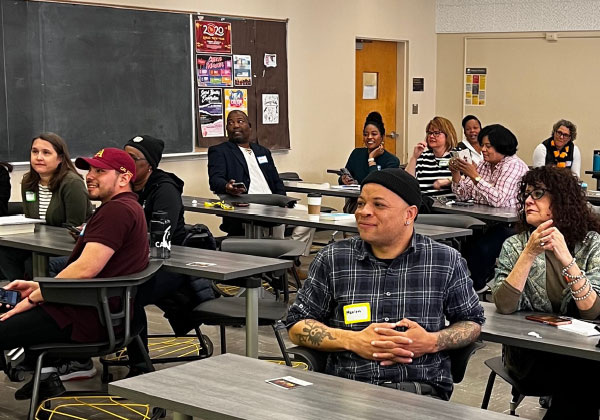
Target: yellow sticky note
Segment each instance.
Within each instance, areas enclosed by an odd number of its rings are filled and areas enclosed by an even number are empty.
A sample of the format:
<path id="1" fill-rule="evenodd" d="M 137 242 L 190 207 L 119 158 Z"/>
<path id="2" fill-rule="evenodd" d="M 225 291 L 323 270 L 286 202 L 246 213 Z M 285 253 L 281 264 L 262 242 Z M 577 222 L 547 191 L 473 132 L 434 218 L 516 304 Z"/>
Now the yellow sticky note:
<path id="1" fill-rule="evenodd" d="M 370 305 L 367 301 L 366 303 L 361 303 L 346 305 L 343 307 L 344 313 L 344 318 L 345 324 L 350 324 L 362 322 L 369 322 L 371 319 Z"/>

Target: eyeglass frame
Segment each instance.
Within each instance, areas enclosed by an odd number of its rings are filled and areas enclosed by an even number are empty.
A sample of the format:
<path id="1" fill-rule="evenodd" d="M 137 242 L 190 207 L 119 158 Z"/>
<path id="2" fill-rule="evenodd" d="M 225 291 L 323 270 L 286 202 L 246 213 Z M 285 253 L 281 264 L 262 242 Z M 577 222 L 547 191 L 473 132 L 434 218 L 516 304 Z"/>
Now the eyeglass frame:
<path id="1" fill-rule="evenodd" d="M 572 136 L 570 133 L 568 134 L 565 133 L 560 131 L 558 129 L 553 133 L 556 135 L 560 138 L 563 139 L 563 138 L 565 139 L 570 140 Z"/>
<path id="2" fill-rule="evenodd" d="M 528 192 L 526 191 L 525 190 L 522 194 L 522 200 L 524 203 L 527 199 L 527 198 L 531 196 L 531 198 L 535 201 L 537 201 L 544 197 L 545 194 L 551 190 L 544 188 L 536 188 Z M 542 194 L 538 197 L 536 198 L 533 194 L 537 191 L 542 191 Z"/>
<path id="3" fill-rule="evenodd" d="M 427 138 L 432 135 L 436 138 L 437 138 L 442 134 L 446 135 L 445 134 L 443 131 L 436 130 L 438 131 L 426 131 L 426 138 Z"/>

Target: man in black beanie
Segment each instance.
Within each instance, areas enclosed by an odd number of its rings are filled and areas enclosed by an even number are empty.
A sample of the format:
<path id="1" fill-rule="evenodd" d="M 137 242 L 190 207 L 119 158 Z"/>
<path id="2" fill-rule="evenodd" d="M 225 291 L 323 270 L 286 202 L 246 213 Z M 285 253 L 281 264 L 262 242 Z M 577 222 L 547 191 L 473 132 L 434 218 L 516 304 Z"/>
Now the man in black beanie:
<path id="1" fill-rule="evenodd" d="M 449 358 L 445 350 L 463 347 L 477 339 L 484 321 L 483 310 L 473 289 L 464 260 L 456 250 L 414 232 L 414 223 L 422 199 L 417 179 L 401 169 L 385 169 L 370 174 L 364 179 L 355 215 L 360 236 L 331 244 L 321 250 L 312 262 L 307 278 L 288 314 L 287 323 L 291 340 L 296 344 L 330 352 L 326 372 L 335 375 L 449 400 L 453 388 Z"/>

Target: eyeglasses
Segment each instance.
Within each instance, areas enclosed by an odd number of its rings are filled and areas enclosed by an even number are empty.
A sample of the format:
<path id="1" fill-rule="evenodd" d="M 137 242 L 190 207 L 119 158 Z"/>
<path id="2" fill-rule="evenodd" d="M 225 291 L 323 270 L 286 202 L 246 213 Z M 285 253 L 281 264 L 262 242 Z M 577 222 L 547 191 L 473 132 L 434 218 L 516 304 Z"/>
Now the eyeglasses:
<path id="1" fill-rule="evenodd" d="M 426 136 L 428 137 L 433 135 L 433 136 L 437 138 L 438 137 L 442 134 L 445 134 L 441 131 L 426 131 Z"/>
<path id="2" fill-rule="evenodd" d="M 570 139 L 571 137 L 571 135 L 567 133 L 562 132 L 557 130 L 556 132 L 555 130 L 555 135 L 560 138 Z"/>
<path id="3" fill-rule="evenodd" d="M 545 194 L 549 190 L 541 188 L 540 188 L 527 192 L 527 191 L 522 194 L 522 199 L 524 203 L 530 195 L 531 196 L 533 200 L 538 200 L 542 198 Z"/>
<path id="4" fill-rule="evenodd" d="M 224 210 L 234 210 L 234 208 L 232 205 L 228 204 L 223 201 L 216 201 L 212 202 L 204 202 L 204 206 L 210 208 L 215 207 L 219 207 Z"/>

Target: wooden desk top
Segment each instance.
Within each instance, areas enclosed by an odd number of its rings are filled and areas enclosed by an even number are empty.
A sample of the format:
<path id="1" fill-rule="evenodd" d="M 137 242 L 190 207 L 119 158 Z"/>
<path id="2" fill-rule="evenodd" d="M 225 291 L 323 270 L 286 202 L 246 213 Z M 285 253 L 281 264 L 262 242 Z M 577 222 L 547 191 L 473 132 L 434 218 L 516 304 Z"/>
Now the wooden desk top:
<path id="1" fill-rule="evenodd" d="M 192 275 L 205 277 L 213 280 L 224 281 L 287 268 L 291 267 L 292 262 L 278 259 L 238 254 L 177 246 L 172 246 L 171 258 L 165 260 L 163 269 L 169 271 Z M 66 228 L 38 225 L 34 233 L 0 236 L 0 246 L 6 246 L 49 255 L 70 255 L 75 243 Z M 216 264 L 203 267 L 194 262 L 202 262 Z"/>
<path id="2" fill-rule="evenodd" d="M 512 223 L 518 221 L 517 209 L 513 208 L 496 208 L 481 204 L 475 204 L 472 206 L 467 206 L 445 205 L 435 200 L 433 207 L 435 212 L 459 214 L 471 216 L 482 220 L 499 221 L 499 222 Z"/>
<path id="3" fill-rule="evenodd" d="M 252 203 L 247 207 L 237 207 L 233 210 L 224 210 L 219 207 L 205 207 L 203 202 L 212 200 L 207 198 L 183 196 L 184 210 L 229 217 L 240 219 L 246 221 L 268 222 L 273 223 L 341 231 L 346 232 L 357 233 L 358 231 L 355 220 L 342 220 L 334 221 L 321 219 L 312 221 L 306 211 L 302 210 L 271 206 Z M 456 237 L 468 236 L 472 234 L 472 229 L 428 225 L 416 223 L 415 228 L 416 232 L 429 237 L 434 240 L 445 239 Z M 193 200 L 196 200 L 196 205 L 193 204 Z"/>
<path id="4" fill-rule="evenodd" d="M 525 319 L 525 316 L 532 314 L 531 312 L 518 312 L 507 315 L 497 313 L 494 303 L 482 302 L 485 313 L 486 321 L 482 329 L 481 337 L 483 340 L 520 347 L 594 360 L 600 360 L 600 348 L 595 347 L 600 337 L 587 337 L 574 333 L 561 330 L 556 327 Z M 538 333 L 542 338 L 537 338 L 527 334 L 532 331 Z"/>
<path id="5" fill-rule="evenodd" d="M 292 419 L 321 420 L 325 418 L 346 419 L 367 419 L 396 420 L 403 417 L 413 420 L 453 419 L 457 420 L 510 419 L 506 415 L 463 405 L 314 372 L 301 370 L 231 354 L 224 354 L 128 379 L 117 381 L 109 384 L 109 392 L 140 403 L 148 403 L 170 410 L 204 419 Z M 289 375 L 314 384 L 290 389 L 279 388 L 264 381 Z"/>

